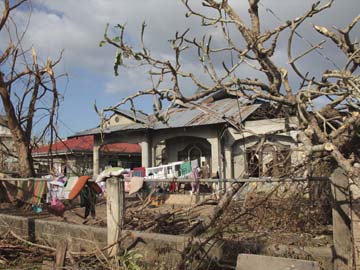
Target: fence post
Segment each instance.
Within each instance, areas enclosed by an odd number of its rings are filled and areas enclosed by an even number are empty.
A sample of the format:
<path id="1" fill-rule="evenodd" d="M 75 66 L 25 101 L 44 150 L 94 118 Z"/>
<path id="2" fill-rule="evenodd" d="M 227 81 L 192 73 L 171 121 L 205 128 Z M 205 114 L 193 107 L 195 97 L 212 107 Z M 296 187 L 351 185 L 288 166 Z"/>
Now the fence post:
<path id="1" fill-rule="evenodd" d="M 351 230 L 350 209 L 350 199 L 349 180 L 342 169 L 338 168 L 332 173 L 330 178 L 331 182 L 331 188 L 333 200 L 332 212 L 333 228 L 334 257 L 334 270 L 348 270 L 352 269 L 352 234 Z"/>
<path id="2" fill-rule="evenodd" d="M 124 183 L 121 178 L 112 177 L 107 180 L 106 186 L 107 192 L 107 242 L 109 246 L 113 245 L 108 251 L 110 256 L 114 256 L 118 255 L 119 249 L 119 245 L 118 240 L 119 240 L 124 223 L 125 209 L 125 200 Z M 115 245 L 112 244 L 116 243 Z"/>
<path id="3" fill-rule="evenodd" d="M 351 224 L 353 240 L 353 257 L 354 255 L 353 264 L 353 268 L 351 269 L 359 270 L 360 268 L 360 190 L 359 186 L 352 181 L 350 183 L 351 205 Z"/>

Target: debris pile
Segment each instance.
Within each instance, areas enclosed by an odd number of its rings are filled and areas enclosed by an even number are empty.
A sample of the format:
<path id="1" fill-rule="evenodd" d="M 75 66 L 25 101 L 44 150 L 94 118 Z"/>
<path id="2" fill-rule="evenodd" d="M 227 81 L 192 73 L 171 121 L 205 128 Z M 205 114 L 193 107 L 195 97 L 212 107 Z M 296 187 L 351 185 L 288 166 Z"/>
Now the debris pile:
<path id="1" fill-rule="evenodd" d="M 212 199 L 207 199 L 191 207 L 181 207 L 173 209 L 171 206 L 163 206 L 160 208 L 148 208 L 127 209 L 126 214 L 125 224 L 124 228 L 130 230 L 138 230 L 142 231 L 177 235 L 189 233 L 201 220 L 203 216 L 213 208 L 216 201 Z"/>
<path id="2" fill-rule="evenodd" d="M 41 269 L 45 270 L 49 269 L 100 269 L 98 270 L 113 269 L 121 270 L 130 269 L 151 269 L 146 267 L 140 261 L 142 255 L 133 250 L 127 251 L 122 251 L 120 255 L 115 258 L 111 258 L 107 256 L 107 251 L 112 245 L 101 248 L 97 247 L 91 252 L 71 252 L 67 250 L 67 241 L 60 241 L 56 248 L 48 246 L 44 244 L 34 243 L 22 238 L 10 230 L 9 233 L 0 238 L 0 269 L 23 269 Z M 118 242 L 122 241 L 130 235 L 124 235 Z M 136 268 L 129 268 L 130 265 Z"/>

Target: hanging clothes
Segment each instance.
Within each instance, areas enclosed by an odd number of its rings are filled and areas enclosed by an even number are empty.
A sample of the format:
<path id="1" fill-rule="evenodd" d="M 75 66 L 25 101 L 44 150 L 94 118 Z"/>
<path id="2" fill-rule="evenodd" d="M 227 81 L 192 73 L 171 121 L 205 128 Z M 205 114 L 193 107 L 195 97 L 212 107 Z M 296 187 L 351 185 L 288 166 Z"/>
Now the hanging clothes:
<path id="1" fill-rule="evenodd" d="M 77 182 L 79 178 L 78 176 L 71 176 L 73 177 L 69 177 L 69 178 L 66 185 L 63 189 L 64 199 L 69 199 L 69 195 L 72 189 L 75 185 Z"/>
<path id="2" fill-rule="evenodd" d="M 130 184 L 129 195 L 133 194 L 137 192 L 143 187 L 144 179 L 143 177 L 131 177 Z"/>
<path id="3" fill-rule="evenodd" d="M 146 170 L 145 167 L 137 167 L 139 168 L 134 168 L 132 172 L 132 176 L 142 177 L 146 176 L 145 175 Z"/>
<path id="4" fill-rule="evenodd" d="M 26 203 L 34 205 L 40 205 L 43 197 L 47 191 L 47 185 L 46 181 L 36 181 L 31 180 L 27 181 L 3 181 L 4 187 L 6 191 L 6 195 L 8 199 L 12 202 L 19 200 Z"/>
<path id="5" fill-rule="evenodd" d="M 180 166 L 180 175 L 183 176 L 187 175 L 191 173 L 191 163 L 188 161 L 183 163 Z"/>
<path id="6" fill-rule="evenodd" d="M 191 168 L 193 169 L 199 167 L 198 160 L 196 159 L 192 160 L 191 161 Z"/>
<path id="7" fill-rule="evenodd" d="M 35 181 L 34 185 L 33 194 L 31 201 L 31 204 L 34 205 L 40 205 L 42 199 L 45 193 L 46 195 L 47 191 L 47 183 L 44 181 Z"/>

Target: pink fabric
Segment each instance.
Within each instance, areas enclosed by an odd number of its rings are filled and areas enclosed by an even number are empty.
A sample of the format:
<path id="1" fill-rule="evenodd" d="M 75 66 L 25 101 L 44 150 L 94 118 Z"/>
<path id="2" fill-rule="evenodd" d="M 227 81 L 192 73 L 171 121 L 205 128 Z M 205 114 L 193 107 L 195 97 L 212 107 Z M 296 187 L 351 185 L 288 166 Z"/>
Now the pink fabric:
<path id="1" fill-rule="evenodd" d="M 52 213 L 53 212 L 56 215 L 60 216 L 64 216 L 63 215 L 65 211 L 65 207 L 61 201 L 57 198 L 53 198 L 51 202 L 50 208 Z"/>
<path id="2" fill-rule="evenodd" d="M 170 192 L 174 192 L 177 191 L 178 187 L 177 189 L 177 183 L 174 181 L 170 183 L 170 186 L 169 190 Z"/>
<path id="3" fill-rule="evenodd" d="M 129 192 L 130 191 L 130 187 L 131 185 L 130 181 L 125 181 L 124 184 L 125 192 Z"/>

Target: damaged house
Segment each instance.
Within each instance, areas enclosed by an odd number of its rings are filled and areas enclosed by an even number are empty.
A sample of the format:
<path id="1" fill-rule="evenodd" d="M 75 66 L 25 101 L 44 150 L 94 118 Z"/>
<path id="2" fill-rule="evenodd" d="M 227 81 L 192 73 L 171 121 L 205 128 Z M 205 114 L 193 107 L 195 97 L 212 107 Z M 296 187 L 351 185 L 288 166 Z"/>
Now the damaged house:
<path id="1" fill-rule="evenodd" d="M 38 174 L 49 173 L 48 166 L 51 158 L 56 173 L 61 173 L 68 176 L 77 175 L 83 175 L 92 174 L 93 163 L 93 159 L 94 136 L 90 135 L 80 137 L 72 138 L 63 141 L 59 141 L 51 145 L 44 145 L 34 149 L 32 153 L 34 160 L 34 165 Z M 131 168 L 140 166 L 140 148 L 138 144 L 120 143 L 114 143 L 106 145 L 100 149 L 101 162 L 98 166 L 104 168 L 109 166 L 116 167 Z"/>
<path id="2" fill-rule="evenodd" d="M 146 167 L 152 167 L 172 163 L 172 162 L 197 159 L 200 165 L 208 168 L 209 177 L 217 177 L 231 179 L 240 177 L 281 176 L 298 157 L 294 154 L 290 154 L 290 147 L 295 144 L 296 133 L 289 131 L 289 127 L 295 125 L 295 118 L 281 110 L 276 110 L 271 104 L 258 100 L 251 102 L 247 99 L 224 95 L 224 92 L 209 97 L 196 106 L 182 107 L 173 108 L 168 111 L 167 122 L 160 121 L 153 115 L 146 115 L 142 113 L 123 110 L 116 111 L 105 124 L 103 130 L 99 127 L 78 133 L 74 136 L 94 136 L 93 158 L 94 162 L 93 169 L 94 174 L 98 174 L 100 166 L 99 151 L 103 144 L 120 143 L 138 143 L 141 147 L 141 166 Z M 102 133 L 104 140 L 100 140 Z"/>

